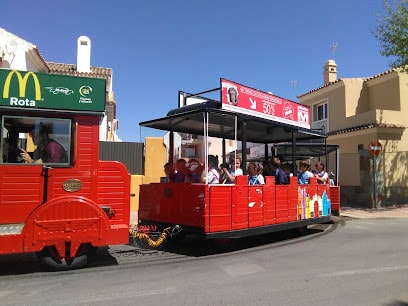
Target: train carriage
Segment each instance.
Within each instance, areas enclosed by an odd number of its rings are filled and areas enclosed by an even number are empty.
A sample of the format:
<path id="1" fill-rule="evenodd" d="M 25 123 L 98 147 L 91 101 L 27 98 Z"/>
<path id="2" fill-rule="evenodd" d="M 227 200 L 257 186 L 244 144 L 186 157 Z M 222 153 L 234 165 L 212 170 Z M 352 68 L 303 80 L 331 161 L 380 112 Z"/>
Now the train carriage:
<path id="1" fill-rule="evenodd" d="M 309 185 L 299 185 L 296 177 L 291 177 L 288 185 L 276 185 L 273 176 L 267 176 L 265 185 L 249 185 L 245 167 L 244 176 L 238 176 L 235 184 L 181 183 L 169 182 L 144 184 L 140 185 L 139 210 L 140 225 L 153 225 L 159 228 L 175 227 L 186 234 L 199 235 L 209 239 L 224 238 L 235 238 L 328 222 L 332 210 L 339 211 L 339 186 L 321 185 L 312 177 Z M 310 129 L 308 108 L 297 103 L 226 80 L 221 78 L 219 90 L 221 94 L 220 101 L 209 99 L 197 94 L 183 93 L 180 107 L 169 111 L 165 117 L 139 123 L 143 126 L 169 132 L 169 162 L 185 157 L 174 153 L 182 151 L 174 141 L 174 133 L 197 135 L 192 138 L 198 140 L 202 145 L 195 150 L 195 155 L 188 157 L 203 162 L 205 170 L 208 163 L 207 156 L 212 153 L 210 143 L 212 138 L 222 139 L 222 161 L 225 162 L 227 154 L 238 154 L 234 152 L 226 152 L 225 144 L 227 140 L 232 140 L 241 145 L 240 152 L 246 152 L 249 144 L 261 144 L 265 146 L 265 159 L 269 159 L 269 144 L 290 143 L 295 149 L 297 142 L 318 144 L 322 149 L 326 147 L 326 134 Z M 296 150 L 292 150 L 291 163 L 297 164 Z M 230 88 L 234 88 L 235 99 L 230 98 Z M 247 161 L 246 154 L 242 154 L 242 161 L 245 166 Z M 188 103 L 189 98 L 198 103 Z"/>

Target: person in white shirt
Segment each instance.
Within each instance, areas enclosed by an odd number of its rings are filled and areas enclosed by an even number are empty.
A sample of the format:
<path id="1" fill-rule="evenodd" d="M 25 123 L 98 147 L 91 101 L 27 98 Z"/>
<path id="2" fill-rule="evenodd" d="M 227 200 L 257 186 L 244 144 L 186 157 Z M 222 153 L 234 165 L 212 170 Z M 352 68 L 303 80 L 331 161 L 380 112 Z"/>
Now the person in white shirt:
<path id="1" fill-rule="evenodd" d="M 325 166 L 323 162 L 319 161 L 317 162 L 316 162 L 315 166 L 316 172 L 315 170 L 315 175 L 318 184 L 326 184 L 329 177 L 328 173 L 324 170 Z"/>
<path id="2" fill-rule="evenodd" d="M 206 175 L 203 175 L 202 177 L 202 181 L 203 183 L 214 184 L 218 184 L 220 180 L 219 175 L 219 173 L 217 169 L 218 165 L 218 157 L 213 155 L 209 155 L 208 158 L 208 164 L 207 171 Z M 205 173 L 205 171 L 202 172 Z"/>

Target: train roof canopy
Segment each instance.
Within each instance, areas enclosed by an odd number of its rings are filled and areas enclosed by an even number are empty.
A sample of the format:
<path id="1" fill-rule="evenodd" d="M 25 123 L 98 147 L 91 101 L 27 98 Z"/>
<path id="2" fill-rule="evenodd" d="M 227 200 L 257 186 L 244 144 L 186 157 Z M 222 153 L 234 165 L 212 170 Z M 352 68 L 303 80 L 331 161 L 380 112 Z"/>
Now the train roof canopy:
<path id="1" fill-rule="evenodd" d="M 297 142 L 295 148 L 295 155 L 298 160 L 308 159 L 311 157 L 321 157 L 339 150 L 339 146 L 334 144 L 325 144 L 308 142 L 308 143 Z M 284 142 L 284 143 L 273 144 L 272 151 L 277 155 L 283 156 L 285 160 L 289 160 L 293 155 L 293 147 L 292 143 L 288 143 Z"/>
<path id="2" fill-rule="evenodd" d="M 290 142 L 294 139 L 297 141 L 305 141 L 321 139 L 322 144 L 327 135 L 319 131 L 313 130 L 258 117 L 246 114 L 233 112 L 221 109 L 221 103 L 213 100 L 208 100 L 207 102 L 192 104 L 169 111 L 165 117 L 147 121 L 141 122 L 140 126 L 152 128 L 161 130 L 199 135 L 204 135 L 204 121 L 208 114 L 208 136 L 229 139 L 236 139 L 242 141 L 244 137 L 247 142 L 260 143 L 271 143 Z M 234 127 L 237 126 L 237 131 Z"/>

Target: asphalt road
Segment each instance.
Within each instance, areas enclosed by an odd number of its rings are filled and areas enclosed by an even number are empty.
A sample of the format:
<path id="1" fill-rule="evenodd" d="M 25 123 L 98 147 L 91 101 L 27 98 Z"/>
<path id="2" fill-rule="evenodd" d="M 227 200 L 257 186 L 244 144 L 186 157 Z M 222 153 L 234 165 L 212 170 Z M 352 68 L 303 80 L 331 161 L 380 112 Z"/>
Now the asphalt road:
<path id="1" fill-rule="evenodd" d="M 407 219 L 339 219 L 339 223 L 329 227 L 323 232 L 319 230 L 310 231 L 305 235 L 280 238 L 273 236 L 255 238 L 242 246 L 234 246 L 231 252 L 215 251 L 206 243 L 189 240 L 190 248 L 182 244 L 171 250 L 166 246 L 161 250 L 139 250 L 128 247 L 112 249 L 102 257 L 103 261 L 83 270 L 55 273 L 41 272 L 35 264 L 27 258 L 19 265 L 14 261 L 5 264 L 5 260 L 0 261 L 0 305 L 7 305 L 390 305 L 408 305 L 408 226 Z M 6 271 L 5 267 L 24 267 L 17 271 Z"/>

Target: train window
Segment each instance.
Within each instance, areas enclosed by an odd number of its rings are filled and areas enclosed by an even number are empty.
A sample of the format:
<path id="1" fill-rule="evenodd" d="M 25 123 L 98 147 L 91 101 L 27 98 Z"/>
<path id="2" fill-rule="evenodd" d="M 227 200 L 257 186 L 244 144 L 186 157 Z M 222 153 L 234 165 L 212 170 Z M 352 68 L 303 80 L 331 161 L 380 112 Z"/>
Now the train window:
<path id="1" fill-rule="evenodd" d="M 44 164 L 51 164 L 57 166 L 66 166 L 70 165 L 71 139 L 71 120 L 67 119 L 33 117 L 11 116 L 3 116 L 1 122 L 1 130 L 0 149 L 2 158 L 0 163 Z"/>

